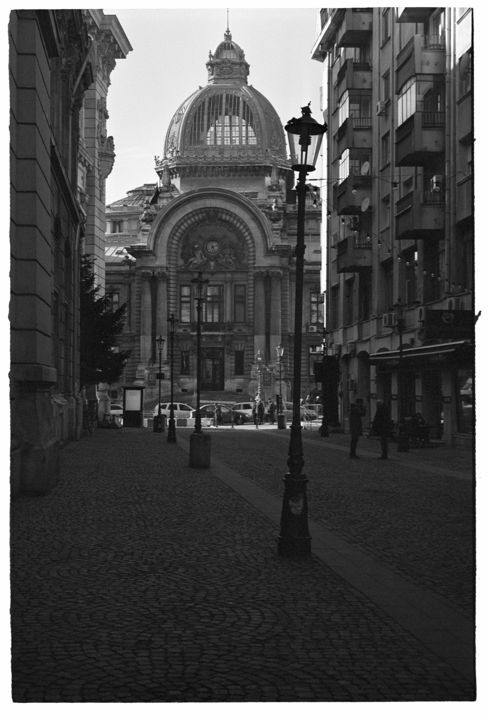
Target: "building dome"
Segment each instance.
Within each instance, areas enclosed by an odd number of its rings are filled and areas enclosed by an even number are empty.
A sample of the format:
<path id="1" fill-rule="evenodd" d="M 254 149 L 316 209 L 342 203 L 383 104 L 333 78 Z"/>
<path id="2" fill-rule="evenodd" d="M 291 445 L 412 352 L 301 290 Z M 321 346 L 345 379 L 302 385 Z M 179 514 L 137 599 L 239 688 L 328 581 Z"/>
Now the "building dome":
<path id="1" fill-rule="evenodd" d="M 156 158 L 156 170 L 161 177 L 164 169 L 170 170 L 172 175 L 181 167 L 202 162 L 211 165 L 262 165 L 290 168 L 287 158 L 284 129 L 278 115 L 269 101 L 259 92 L 247 83 L 249 68 L 242 49 L 232 40 L 231 32 L 227 29 L 223 40 L 209 56 L 206 66 L 208 71 L 208 84 L 198 89 L 183 102 L 172 117 L 166 136 L 163 158 Z"/>

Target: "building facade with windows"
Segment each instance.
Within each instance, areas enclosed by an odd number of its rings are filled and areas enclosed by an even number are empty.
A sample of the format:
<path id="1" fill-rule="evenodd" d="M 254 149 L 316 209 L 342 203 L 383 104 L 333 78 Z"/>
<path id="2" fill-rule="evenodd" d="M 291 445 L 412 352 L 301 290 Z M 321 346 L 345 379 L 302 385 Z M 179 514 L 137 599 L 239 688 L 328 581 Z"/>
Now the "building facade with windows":
<path id="1" fill-rule="evenodd" d="M 311 56 L 323 64 L 323 111 L 328 126 L 324 184 L 327 201 L 323 225 L 327 286 L 326 322 L 329 354 L 338 359 L 337 415 L 345 428 L 351 402 L 356 396 L 366 399 L 371 417 L 380 398 L 390 406 L 393 421 L 420 412 L 431 427 L 431 436 L 450 444 L 471 443 L 473 430 L 474 236 L 473 164 L 473 13 L 471 8 L 408 8 L 327 8 L 320 11 L 320 28 Z"/>
<path id="2" fill-rule="evenodd" d="M 199 272 L 208 283 L 202 311 L 202 392 L 218 392 L 221 397 L 254 397 L 258 391 L 266 399 L 278 393 L 279 369 L 277 346 L 284 347 L 281 370 L 283 395 L 289 392 L 293 349 L 294 259 L 297 220 L 294 178 L 287 155 L 283 124 L 269 101 L 247 82 L 249 69 L 244 53 L 227 30 L 221 43 L 207 61 L 208 83 L 195 91 L 177 108 L 166 134 L 162 156 L 155 157 L 156 182 L 133 189 L 126 197 L 107 206 L 106 263 L 106 286 L 115 303 L 127 302 L 128 312 L 125 330 L 120 339 L 120 349 L 132 351 L 121 384 L 144 383 L 146 398 L 157 398 L 157 337 L 164 337 L 162 393 L 169 394 L 169 315 L 177 320 L 173 342 L 174 391 L 190 398 L 196 387 L 196 283 Z M 310 194 L 307 201 L 303 363 L 302 387 L 314 386 L 313 365 L 321 344 L 323 320 L 320 287 L 320 208 L 315 195 Z"/>
<path id="3" fill-rule="evenodd" d="M 103 245 L 104 222 L 100 231 L 100 204 L 106 173 L 103 157 L 106 135 L 96 133 L 98 113 L 106 95 L 108 76 L 116 58 L 123 58 L 130 47 L 115 16 L 105 16 L 101 10 L 12 10 L 9 22 L 10 148 L 10 331 L 11 492 L 45 493 L 56 484 L 58 472 L 58 452 L 61 444 L 80 437 L 82 426 L 82 407 L 79 378 L 79 288 L 80 257 L 84 244 L 89 252 Z M 83 169 L 87 183 L 79 185 Z M 96 175 L 96 184 L 89 185 L 89 178 Z"/>

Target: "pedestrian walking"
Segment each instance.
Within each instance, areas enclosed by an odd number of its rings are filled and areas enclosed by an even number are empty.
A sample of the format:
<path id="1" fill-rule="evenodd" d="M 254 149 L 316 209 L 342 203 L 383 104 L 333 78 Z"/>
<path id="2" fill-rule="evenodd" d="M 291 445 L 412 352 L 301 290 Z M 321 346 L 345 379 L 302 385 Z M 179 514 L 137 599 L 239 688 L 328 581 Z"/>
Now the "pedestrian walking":
<path id="1" fill-rule="evenodd" d="M 362 399 L 358 398 L 350 405 L 350 413 L 349 417 L 350 421 L 350 432 L 351 436 L 350 445 L 350 458 L 358 458 L 356 451 L 357 445 L 359 438 L 362 434 L 362 418 L 365 414 L 365 410 Z"/>
<path id="2" fill-rule="evenodd" d="M 274 424 L 275 420 L 275 406 L 274 402 L 270 399 L 268 406 L 268 416 L 269 422 L 270 424 Z"/>
<path id="3" fill-rule="evenodd" d="M 253 419 L 256 428 L 257 430 L 259 426 L 258 409 L 258 401 L 256 398 L 253 403 L 252 413 Z"/>
<path id="4" fill-rule="evenodd" d="M 373 433 L 379 436 L 381 447 L 381 454 L 380 459 L 388 459 L 388 442 L 391 431 L 391 420 L 389 410 L 382 400 L 378 400 L 377 405 L 377 409 L 373 420 L 372 427 Z"/>
<path id="5" fill-rule="evenodd" d="M 221 407 L 218 403 L 215 405 L 214 412 L 214 424 L 217 428 L 222 421 L 222 412 Z"/>
<path id="6" fill-rule="evenodd" d="M 257 408 L 258 418 L 258 420 L 259 424 L 263 424 L 264 418 L 264 409 L 265 411 L 263 400 L 259 400 Z"/>

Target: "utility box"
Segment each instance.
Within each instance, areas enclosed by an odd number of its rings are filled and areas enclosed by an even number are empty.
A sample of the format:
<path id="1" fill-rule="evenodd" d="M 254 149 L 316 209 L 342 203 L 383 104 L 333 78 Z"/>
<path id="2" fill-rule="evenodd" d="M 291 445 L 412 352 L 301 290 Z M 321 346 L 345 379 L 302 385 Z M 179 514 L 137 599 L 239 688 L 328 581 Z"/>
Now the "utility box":
<path id="1" fill-rule="evenodd" d="M 124 427 L 143 427 L 143 402 L 144 386 L 127 386 L 123 388 L 124 393 L 123 404 L 123 423 Z"/>

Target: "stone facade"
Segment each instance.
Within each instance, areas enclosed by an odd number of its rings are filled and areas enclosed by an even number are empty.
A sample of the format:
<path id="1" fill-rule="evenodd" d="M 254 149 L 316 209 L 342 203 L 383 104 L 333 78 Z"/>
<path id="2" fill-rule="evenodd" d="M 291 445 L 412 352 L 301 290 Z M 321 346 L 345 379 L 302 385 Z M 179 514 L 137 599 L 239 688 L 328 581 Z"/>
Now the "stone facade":
<path id="1" fill-rule="evenodd" d="M 163 155 L 154 157 L 158 182 L 137 188 L 125 198 L 107 207 L 106 263 L 107 288 L 119 302 L 128 302 L 128 317 L 120 348 L 133 351 L 121 383 L 140 383 L 146 385 L 146 398 L 157 398 L 157 365 L 156 338 L 161 335 L 165 340 L 163 355 L 163 394 L 169 394 L 168 316 L 177 318 L 174 348 L 174 391 L 191 398 L 196 386 L 196 326 L 195 279 L 200 271 L 209 284 L 202 319 L 202 391 L 246 399 L 258 392 L 267 400 L 279 392 L 276 346 L 283 345 L 282 394 L 289 396 L 293 353 L 294 264 L 297 216 L 293 174 L 287 157 L 283 125 L 269 101 L 247 82 L 249 67 L 242 52 L 227 30 L 224 40 L 208 58 L 209 83 L 185 100 L 175 113 L 166 134 Z M 320 212 L 315 195 L 307 195 L 303 362 L 302 388 L 305 394 L 314 383 L 313 363 L 322 339 L 322 310 L 320 288 Z"/>
<path id="2" fill-rule="evenodd" d="M 93 22 L 116 22 L 102 19 L 102 13 L 77 10 L 20 10 L 11 12 L 9 26 L 11 201 L 10 245 L 11 249 L 11 289 L 10 312 L 11 336 L 11 492 L 45 493 L 56 483 L 58 450 L 62 443 L 80 437 L 82 417 L 79 378 L 79 261 L 85 236 L 88 246 L 92 247 L 90 226 L 92 210 L 79 192 L 79 168 L 97 168 L 98 163 L 80 141 L 80 115 L 86 92 L 96 82 L 97 70 L 94 58 Z"/>

